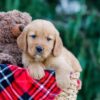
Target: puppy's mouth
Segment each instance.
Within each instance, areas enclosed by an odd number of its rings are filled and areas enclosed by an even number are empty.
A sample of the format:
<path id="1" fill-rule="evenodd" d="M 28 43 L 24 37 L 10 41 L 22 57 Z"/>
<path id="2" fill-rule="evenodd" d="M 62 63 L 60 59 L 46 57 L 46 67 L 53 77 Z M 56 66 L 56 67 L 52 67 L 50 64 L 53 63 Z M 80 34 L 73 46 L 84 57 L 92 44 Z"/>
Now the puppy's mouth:
<path id="1" fill-rule="evenodd" d="M 43 55 L 39 53 L 35 53 L 35 55 L 33 56 L 36 62 L 37 61 L 43 61 Z"/>

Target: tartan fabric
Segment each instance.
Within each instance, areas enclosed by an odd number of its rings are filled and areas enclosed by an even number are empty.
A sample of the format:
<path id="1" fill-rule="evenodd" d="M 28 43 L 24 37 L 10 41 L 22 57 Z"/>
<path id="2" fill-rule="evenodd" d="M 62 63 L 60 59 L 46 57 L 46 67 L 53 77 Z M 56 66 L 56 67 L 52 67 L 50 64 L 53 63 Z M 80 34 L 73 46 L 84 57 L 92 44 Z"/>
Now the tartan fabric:
<path id="1" fill-rule="evenodd" d="M 0 64 L 0 100 L 54 100 L 54 99 L 60 92 L 61 91 L 57 86 L 55 79 L 55 72 L 51 70 L 50 72 L 50 70 L 46 70 L 45 73 L 45 77 L 41 78 L 43 79 L 37 80 L 36 80 L 30 77 L 27 72 L 26 69 L 18 67 L 19 66 L 12 65 Z"/>
<path id="2" fill-rule="evenodd" d="M 13 65 L 0 64 L 0 100 L 54 100 L 55 97 L 59 95 L 58 94 L 61 92 L 61 89 L 57 87 L 55 76 L 55 72 L 52 70 L 45 70 L 45 75 L 42 79 L 38 80 L 31 78 L 25 68 L 21 68 L 17 66 Z M 77 83 L 77 89 L 81 87 L 81 82 L 78 78 Z"/>

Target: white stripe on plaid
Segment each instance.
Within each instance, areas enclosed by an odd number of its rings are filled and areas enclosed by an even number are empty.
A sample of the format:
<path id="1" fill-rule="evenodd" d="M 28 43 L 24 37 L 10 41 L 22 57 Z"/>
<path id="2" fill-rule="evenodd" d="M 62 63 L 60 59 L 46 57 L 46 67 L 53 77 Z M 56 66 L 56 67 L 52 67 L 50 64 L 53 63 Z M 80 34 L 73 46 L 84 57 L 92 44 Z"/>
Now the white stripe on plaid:
<path id="1" fill-rule="evenodd" d="M 4 90 L 4 91 L 8 96 L 10 99 L 11 100 L 13 100 L 9 93 L 6 91 L 4 87 L 0 84 L 0 88 Z"/>
<path id="2" fill-rule="evenodd" d="M 3 77 L 4 75 L 4 78 L 0 80 L 0 83 L 5 80 L 12 90 L 14 94 L 15 93 L 16 96 L 20 98 L 20 100 L 23 100 L 20 96 L 14 89 L 12 86 L 13 85 L 9 85 L 11 84 L 9 80 L 7 79 L 12 76 L 13 76 L 13 75 L 18 69 L 18 68 L 11 73 L 7 75 L 4 74 L 4 71 L 9 69 L 11 66 L 12 68 L 11 64 L 10 66 L 5 68 L 2 70 L 0 70 L 0 71 L 2 75 Z M 6 91 L 3 86 L 0 85 L 1 86 L 3 90 L 5 90 L 5 91 L 10 97 L 10 94 Z M 12 98 L 11 100 L 13 100 Z"/>
<path id="3" fill-rule="evenodd" d="M 50 79 L 54 73 L 53 71 L 52 74 L 51 72 L 48 78 L 44 83 L 43 85 L 42 85 L 36 81 L 34 79 L 35 83 L 41 88 L 37 89 L 37 90 L 29 99 L 29 100 L 33 100 L 31 99 L 33 98 L 42 90 L 40 89 L 44 89 L 46 92 L 46 96 L 48 92 L 49 91 L 51 91 L 55 85 L 54 83 L 52 88 L 52 85 L 51 88 L 49 90 L 45 88 L 44 85 L 47 84 L 47 83 Z M 52 94 L 50 95 L 54 95 L 56 94 Z M 44 99 L 39 99 L 42 100 Z"/>
<path id="4" fill-rule="evenodd" d="M 49 89 L 46 93 L 40 100 L 44 100 L 45 98 L 45 96 L 46 98 L 49 93 L 51 94 L 50 95 L 55 95 L 50 93 L 50 92 L 55 86 L 57 84 L 55 83 L 51 86 L 50 90 Z"/>

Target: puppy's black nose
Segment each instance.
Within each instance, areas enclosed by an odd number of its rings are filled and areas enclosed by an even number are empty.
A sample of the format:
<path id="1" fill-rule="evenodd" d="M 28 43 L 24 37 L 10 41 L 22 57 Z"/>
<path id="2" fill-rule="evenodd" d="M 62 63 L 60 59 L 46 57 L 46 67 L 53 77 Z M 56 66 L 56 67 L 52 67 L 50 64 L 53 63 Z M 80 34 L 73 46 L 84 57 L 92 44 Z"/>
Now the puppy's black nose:
<path id="1" fill-rule="evenodd" d="M 40 46 L 36 46 L 36 50 L 39 54 L 40 53 L 43 51 L 43 48 Z"/>

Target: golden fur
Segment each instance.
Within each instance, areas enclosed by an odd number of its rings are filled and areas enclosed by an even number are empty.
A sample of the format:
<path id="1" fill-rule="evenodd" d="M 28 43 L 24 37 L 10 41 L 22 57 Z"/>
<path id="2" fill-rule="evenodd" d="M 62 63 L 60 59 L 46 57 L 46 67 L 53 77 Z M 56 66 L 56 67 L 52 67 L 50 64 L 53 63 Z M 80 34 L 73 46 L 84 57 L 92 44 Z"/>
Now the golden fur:
<path id="1" fill-rule="evenodd" d="M 70 85 L 70 73 L 73 72 L 81 72 L 81 67 L 78 61 L 73 54 L 64 47 L 61 39 L 59 35 L 59 33 L 55 27 L 51 22 L 44 20 L 37 19 L 39 20 L 35 20 L 25 27 L 25 28 L 22 34 L 18 37 L 17 42 L 20 49 L 22 49 L 23 52 L 22 59 L 24 66 L 28 68 L 30 75 L 37 79 L 38 79 L 42 78 L 45 74 L 44 73 L 44 69 L 46 66 L 46 69 L 54 69 L 56 72 L 56 80 L 59 87 L 61 87 L 65 92 Z M 43 52 L 40 54 L 39 55 L 36 51 L 36 46 L 40 45 L 43 49 Z M 35 38 L 32 38 L 33 35 L 35 35 Z"/>

